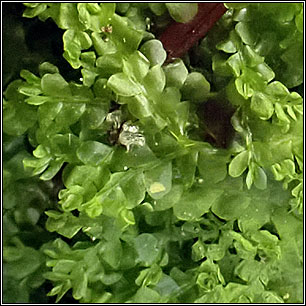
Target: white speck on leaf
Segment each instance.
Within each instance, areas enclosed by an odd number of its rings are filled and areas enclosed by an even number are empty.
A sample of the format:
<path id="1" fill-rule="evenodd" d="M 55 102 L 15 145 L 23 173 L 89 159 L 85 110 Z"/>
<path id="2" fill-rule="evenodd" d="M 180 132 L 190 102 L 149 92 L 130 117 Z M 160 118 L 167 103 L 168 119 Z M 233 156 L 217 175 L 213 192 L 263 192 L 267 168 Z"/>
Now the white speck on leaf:
<path id="1" fill-rule="evenodd" d="M 283 297 L 284 301 L 285 300 L 289 299 L 290 296 L 289 293 L 286 293 Z"/>

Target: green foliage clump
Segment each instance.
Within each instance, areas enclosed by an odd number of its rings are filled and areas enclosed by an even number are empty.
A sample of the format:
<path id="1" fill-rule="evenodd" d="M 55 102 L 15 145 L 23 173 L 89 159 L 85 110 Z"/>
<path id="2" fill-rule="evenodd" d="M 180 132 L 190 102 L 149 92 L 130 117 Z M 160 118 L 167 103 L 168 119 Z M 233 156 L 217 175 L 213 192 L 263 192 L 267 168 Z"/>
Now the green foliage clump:
<path id="1" fill-rule="evenodd" d="M 295 89 L 302 84 L 302 65 L 303 5 L 295 3 L 226 3 L 228 11 L 194 50 L 196 55 L 165 64 L 167 53 L 151 28 L 153 20 L 172 20 L 187 22 L 197 13 L 196 4 L 144 3 L 26 3 L 23 16 L 44 22 L 51 19 L 63 33 L 63 56 L 72 69 L 80 72 L 80 78 L 65 78 L 60 68 L 49 62 L 40 63 L 37 74 L 23 68 L 18 79 L 10 83 L 3 93 L 3 159 L 4 301 L 12 303 L 71 301 L 89 303 L 303 303 L 303 97 Z M 226 148 L 202 140 L 201 121 L 198 106 L 212 99 L 226 100 L 234 110 L 231 119 L 234 136 Z M 209 122 L 203 122 L 212 138 L 218 137 L 209 127 Z"/>

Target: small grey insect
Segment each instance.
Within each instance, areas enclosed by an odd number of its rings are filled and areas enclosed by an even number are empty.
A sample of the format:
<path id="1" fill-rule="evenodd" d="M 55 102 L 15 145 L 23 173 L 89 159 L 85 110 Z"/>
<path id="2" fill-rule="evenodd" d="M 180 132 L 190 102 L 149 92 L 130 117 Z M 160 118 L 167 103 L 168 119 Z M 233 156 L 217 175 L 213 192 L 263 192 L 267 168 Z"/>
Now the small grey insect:
<path id="1" fill-rule="evenodd" d="M 124 121 L 122 118 L 122 114 L 120 110 L 115 110 L 107 115 L 106 121 L 112 123 L 112 127 L 109 133 L 109 142 L 113 145 L 117 144 L 126 146 L 128 152 L 130 150 L 131 146 L 135 145 L 142 146 L 145 144 L 145 139 L 143 135 L 139 130 L 138 126 L 129 121 Z"/>
<path id="2" fill-rule="evenodd" d="M 135 125 L 132 125 L 131 122 L 127 122 L 123 123 L 121 131 L 119 135 L 118 142 L 123 145 L 126 146 L 128 152 L 130 150 L 131 146 L 135 145 L 140 146 L 144 146 L 145 142 L 145 139 L 142 133 L 139 132 L 139 127 Z"/>

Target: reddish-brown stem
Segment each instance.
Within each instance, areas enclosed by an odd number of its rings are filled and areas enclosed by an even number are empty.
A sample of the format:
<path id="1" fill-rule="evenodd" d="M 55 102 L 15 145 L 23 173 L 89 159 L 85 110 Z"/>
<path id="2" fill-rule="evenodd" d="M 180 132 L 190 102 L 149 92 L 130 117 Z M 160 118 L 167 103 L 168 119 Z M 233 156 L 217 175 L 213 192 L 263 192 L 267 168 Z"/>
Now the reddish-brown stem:
<path id="1" fill-rule="evenodd" d="M 186 23 L 182 23 L 174 22 L 169 25 L 159 38 L 168 54 L 167 62 L 168 62 L 175 58 L 181 57 L 188 52 L 189 49 L 200 39 L 204 37 L 213 26 L 222 16 L 226 11 L 226 9 L 223 3 L 207 3 L 198 3 L 198 13 L 190 22 Z"/>

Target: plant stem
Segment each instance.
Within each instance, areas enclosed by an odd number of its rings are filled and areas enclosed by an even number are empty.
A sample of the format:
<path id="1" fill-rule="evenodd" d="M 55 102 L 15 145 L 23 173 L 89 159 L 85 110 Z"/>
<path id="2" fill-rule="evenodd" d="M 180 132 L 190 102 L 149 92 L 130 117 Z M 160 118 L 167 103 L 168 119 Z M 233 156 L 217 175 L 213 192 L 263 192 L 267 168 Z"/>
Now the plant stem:
<path id="1" fill-rule="evenodd" d="M 208 3 L 198 3 L 198 12 L 196 16 L 190 22 L 186 23 L 172 22 L 166 29 L 159 38 L 162 42 L 165 49 L 168 53 L 168 57 L 167 62 L 169 62 L 176 58 L 181 57 L 188 52 L 189 49 L 199 40 L 204 37 L 213 26 L 222 16 L 227 10 L 223 4 L 224 3 Z"/>

